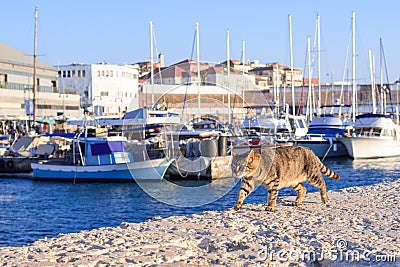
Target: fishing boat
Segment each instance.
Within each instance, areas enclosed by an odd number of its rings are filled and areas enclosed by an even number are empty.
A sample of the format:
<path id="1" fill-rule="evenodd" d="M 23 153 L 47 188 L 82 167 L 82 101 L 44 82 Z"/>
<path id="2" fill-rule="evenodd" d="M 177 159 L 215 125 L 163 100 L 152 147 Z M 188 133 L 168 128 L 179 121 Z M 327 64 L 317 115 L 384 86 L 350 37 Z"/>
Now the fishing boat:
<path id="1" fill-rule="evenodd" d="M 382 114 L 376 114 L 368 113 L 368 114 L 357 115 L 354 127 L 354 132 L 349 136 L 338 137 L 338 139 L 346 148 L 350 156 L 354 159 L 381 158 L 400 156 L 400 127 L 390 118 L 386 115 Z"/>
<path id="2" fill-rule="evenodd" d="M 72 148 L 64 157 L 38 161 L 37 163 L 32 163 L 33 179 L 40 180 L 56 180 L 79 181 L 124 181 L 147 180 L 162 180 L 167 169 L 172 162 L 164 157 L 160 158 L 150 158 L 147 153 L 145 144 L 137 142 L 129 143 L 126 137 L 120 136 L 94 137 L 81 137 L 77 136 L 73 140 Z"/>
<path id="3" fill-rule="evenodd" d="M 314 118 L 308 126 L 308 130 L 306 135 L 301 139 L 295 140 L 295 145 L 306 147 L 310 148 L 317 156 L 321 158 L 332 157 L 339 157 L 348 156 L 348 152 L 343 144 L 337 140 L 337 138 L 344 135 L 346 127 L 346 121 L 342 118 L 331 116 L 324 116 L 320 117 Z"/>

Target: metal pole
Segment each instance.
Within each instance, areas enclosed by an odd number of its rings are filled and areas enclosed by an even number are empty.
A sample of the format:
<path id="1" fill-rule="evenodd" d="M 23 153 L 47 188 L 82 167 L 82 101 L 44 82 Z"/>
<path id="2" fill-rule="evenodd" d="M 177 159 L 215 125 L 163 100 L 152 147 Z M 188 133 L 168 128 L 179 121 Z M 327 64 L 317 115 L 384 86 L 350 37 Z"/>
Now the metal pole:
<path id="1" fill-rule="evenodd" d="M 353 31 L 352 38 L 352 87 L 353 93 L 352 97 L 353 107 L 353 114 L 352 118 L 353 122 L 355 122 L 356 112 L 356 89 L 357 91 L 356 82 L 356 65 L 355 67 L 356 61 L 355 63 L 356 56 L 355 51 L 356 47 L 355 40 L 355 12 L 353 12 L 352 15 L 352 33 Z"/>
<path id="2" fill-rule="evenodd" d="M 153 89 L 154 83 L 154 65 L 153 44 L 153 25 L 151 20 L 150 23 L 150 44 L 151 48 L 150 51 L 150 55 L 151 73 L 151 101 L 152 101 L 151 105 L 154 105 L 154 93 Z M 146 102 L 146 106 L 147 108 L 147 104 Z M 147 100 L 147 97 L 146 98 Z"/>
<path id="3" fill-rule="evenodd" d="M 230 70 L 230 33 L 228 29 L 227 32 L 227 38 L 226 42 L 227 48 L 227 81 L 228 99 L 228 125 L 232 124 L 231 123 L 231 107 L 230 90 L 229 86 Z"/>
<path id="4" fill-rule="evenodd" d="M 201 112 L 201 107 L 200 90 L 200 83 L 201 79 L 200 70 L 200 60 L 199 43 L 199 24 L 197 21 L 196 26 L 196 38 L 197 44 L 196 48 L 197 56 L 197 64 L 198 78 L 199 82 L 198 83 L 198 116 L 200 116 Z"/>
<path id="5" fill-rule="evenodd" d="M 33 126 L 37 125 L 36 124 L 36 97 L 37 91 L 36 72 L 36 66 L 37 50 L 36 52 L 37 46 L 37 31 L 38 11 L 38 7 L 35 7 L 35 14 L 34 19 L 35 17 L 34 24 L 34 45 L 33 64 Z"/>
<path id="6" fill-rule="evenodd" d="M 321 97 L 321 80 L 320 82 L 321 76 L 321 60 L 320 37 L 320 17 L 318 14 L 317 19 L 317 30 L 318 48 L 318 103 L 317 101 L 318 109 L 318 115 L 320 115 Z"/>
<path id="7" fill-rule="evenodd" d="M 292 36 L 292 23 L 291 16 L 290 14 L 288 18 L 289 20 L 289 30 L 290 48 L 290 58 L 291 76 L 291 84 L 292 102 L 292 113 L 294 117 L 295 115 L 295 97 L 294 80 L 294 69 L 293 64 L 294 66 L 293 59 L 293 48 L 292 41 L 293 43 Z"/>
<path id="8" fill-rule="evenodd" d="M 312 106 L 312 89 L 311 82 L 312 84 L 311 67 L 311 60 L 310 41 L 310 37 L 309 35 L 307 40 L 308 58 L 308 76 L 309 84 L 308 95 L 309 117 L 309 121 L 312 121 L 312 115 L 313 111 Z"/>

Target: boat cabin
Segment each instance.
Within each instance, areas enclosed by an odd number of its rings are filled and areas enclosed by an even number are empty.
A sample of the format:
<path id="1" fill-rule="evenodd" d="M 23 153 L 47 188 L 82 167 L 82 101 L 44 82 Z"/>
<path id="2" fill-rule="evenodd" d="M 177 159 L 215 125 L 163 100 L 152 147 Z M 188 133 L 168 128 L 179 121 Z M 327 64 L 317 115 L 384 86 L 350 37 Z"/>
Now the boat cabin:
<path id="1" fill-rule="evenodd" d="M 384 115 L 380 114 L 365 114 L 357 116 L 354 128 L 354 136 L 373 137 L 388 138 L 390 139 L 399 140 L 400 132 L 400 127 L 390 118 Z"/>
<path id="2" fill-rule="evenodd" d="M 84 160 L 83 164 L 88 166 L 99 165 L 110 165 L 124 163 L 132 162 L 133 158 L 131 153 L 127 151 L 124 145 L 124 141 L 126 141 L 126 138 L 118 136 L 109 136 L 111 137 L 89 138 L 85 139 L 85 151 L 83 151 Z"/>

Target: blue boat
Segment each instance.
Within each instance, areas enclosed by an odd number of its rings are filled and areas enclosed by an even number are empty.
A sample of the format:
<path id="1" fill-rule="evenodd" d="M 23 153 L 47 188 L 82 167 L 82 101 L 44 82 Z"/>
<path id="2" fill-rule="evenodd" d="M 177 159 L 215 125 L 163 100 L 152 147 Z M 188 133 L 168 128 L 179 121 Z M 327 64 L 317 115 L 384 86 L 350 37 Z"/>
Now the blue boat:
<path id="1" fill-rule="evenodd" d="M 303 138 L 295 141 L 295 145 L 306 147 L 310 148 L 317 156 L 321 158 L 330 157 L 339 157 L 348 156 L 348 153 L 345 147 L 342 143 L 338 141 L 338 137 L 344 136 L 345 131 L 346 127 L 346 122 L 342 119 L 337 117 L 331 116 L 324 116 L 322 117 L 318 117 L 313 119 L 309 125 L 307 133 Z"/>
<path id="2" fill-rule="evenodd" d="M 146 150 L 146 146 L 139 143 L 130 143 L 124 136 L 109 136 L 107 137 L 98 137 L 74 138 L 72 142 L 72 149 L 62 157 L 39 161 L 31 164 L 33 172 L 33 179 L 40 180 L 57 180 L 80 181 L 104 181 L 108 182 L 121 181 L 150 180 L 162 180 L 166 171 L 171 163 L 171 161 L 165 157 L 155 158 L 149 158 Z"/>

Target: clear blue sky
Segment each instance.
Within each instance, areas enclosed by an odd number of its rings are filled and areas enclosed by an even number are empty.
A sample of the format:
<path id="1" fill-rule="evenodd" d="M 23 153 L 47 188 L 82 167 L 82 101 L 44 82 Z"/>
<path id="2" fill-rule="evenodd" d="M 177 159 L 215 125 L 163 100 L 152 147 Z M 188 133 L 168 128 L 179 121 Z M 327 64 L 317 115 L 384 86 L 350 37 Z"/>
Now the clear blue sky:
<path id="1" fill-rule="evenodd" d="M 368 50 L 371 49 L 375 57 L 378 79 L 379 83 L 379 37 L 383 40 L 390 83 L 396 81 L 400 75 L 400 38 L 399 32 L 400 1 L 339 0 L 299 1 L 241 1 L 213 0 L 191 1 L 163 1 L 159 0 L 147 1 L 121 0 L 110 1 L 94 0 L 43 1 L 35 0 L 3 0 L 1 4 L 0 30 L 0 41 L 12 46 L 28 54 L 33 54 L 33 26 L 35 5 L 39 7 L 38 34 L 38 49 L 39 59 L 51 65 L 62 65 L 74 62 L 89 63 L 105 62 L 117 64 L 149 61 L 150 55 L 149 20 L 153 20 L 156 43 L 156 50 L 164 54 L 167 65 L 172 64 L 191 57 L 196 21 L 200 24 L 200 61 L 219 62 L 226 60 L 226 32 L 229 28 L 231 39 L 231 59 L 241 59 L 242 49 L 242 40 L 246 40 L 246 59 L 258 59 L 262 63 L 279 62 L 290 66 L 288 15 L 292 15 L 293 28 L 294 66 L 304 70 L 306 61 L 306 50 L 307 36 L 311 36 L 313 45 L 317 13 L 321 18 L 321 69 L 323 81 L 330 81 L 332 71 L 335 81 L 341 81 L 345 66 L 345 60 L 351 26 L 351 12 L 356 11 L 357 80 L 361 83 L 370 83 Z M 351 70 L 351 60 L 346 67 Z"/>

